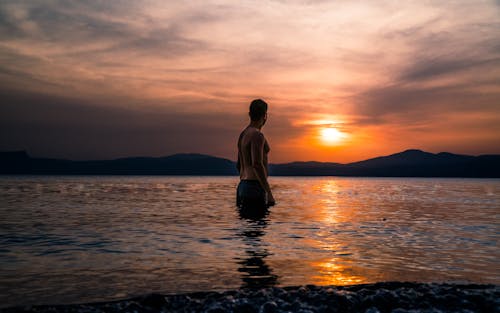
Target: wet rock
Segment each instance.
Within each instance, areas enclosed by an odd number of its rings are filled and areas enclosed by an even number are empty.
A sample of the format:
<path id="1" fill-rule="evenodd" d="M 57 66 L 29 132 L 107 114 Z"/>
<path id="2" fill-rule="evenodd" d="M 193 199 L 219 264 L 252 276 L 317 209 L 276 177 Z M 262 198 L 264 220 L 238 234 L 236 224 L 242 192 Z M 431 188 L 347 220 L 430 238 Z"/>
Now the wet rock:
<path id="1" fill-rule="evenodd" d="M 258 291 L 255 295 L 255 297 L 257 297 L 267 299 L 271 297 L 272 295 L 271 291 L 267 289 L 262 289 Z"/>
<path id="2" fill-rule="evenodd" d="M 278 308 L 282 308 L 288 305 L 289 305 L 289 303 L 279 298 L 278 298 L 273 301 L 277 304 Z"/>
<path id="3" fill-rule="evenodd" d="M 308 289 L 306 287 L 302 286 L 298 289 L 298 293 L 302 295 L 306 294 L 308 291 Z"/>
<path id="4" fill-rule="evenodd" d="M 278 311 L 278 305 L 273 301 L 269 301 L 262 305 L 261 312 L 266 313 L 274 313 Z"/>

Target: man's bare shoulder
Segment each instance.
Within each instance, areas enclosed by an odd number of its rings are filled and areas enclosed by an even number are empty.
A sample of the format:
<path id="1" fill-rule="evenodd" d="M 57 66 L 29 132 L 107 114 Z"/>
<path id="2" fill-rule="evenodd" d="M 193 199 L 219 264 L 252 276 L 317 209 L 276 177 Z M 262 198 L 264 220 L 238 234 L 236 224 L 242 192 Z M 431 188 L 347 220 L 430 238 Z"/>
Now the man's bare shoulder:
<path id="1" fill-rule="evenodd" d="M 263 140 L 264 138 L 264 136 L 262 132 L 255 128 L 251 127 L 249 127 L 242 132 L 242 137 L 246 137 L 251 140 Z"/>
<path id="2" fill-rule="evenodd" d="M 248 132 L 249 139 L 253 142 L 260 142 L 265 141 L 265 139 L 263 133 L 257 129 L 253 128 Z"/>

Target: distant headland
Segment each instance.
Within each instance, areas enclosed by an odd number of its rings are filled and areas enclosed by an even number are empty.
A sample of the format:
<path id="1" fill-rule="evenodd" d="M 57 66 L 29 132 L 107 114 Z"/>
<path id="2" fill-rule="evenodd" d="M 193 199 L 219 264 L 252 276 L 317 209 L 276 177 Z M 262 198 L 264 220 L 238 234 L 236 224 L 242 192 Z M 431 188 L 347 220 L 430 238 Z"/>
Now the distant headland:
<path id="1" fill-rule="evenodd" d="M 410 149 L 399 153 L 346 164 L 322 162 L 296 162 L 281 164 L 269 164 L 270 176 L 349 176 L 372 177 L 459 177 L 500 178 L 500 155 L 484 155 L 476 156 L 462 155 L 445 152 L 435 154 L 414 149 Z M 34 175 L 237 175 L 235 162 L 227 159 L 200 154 L 179 154 L 163 157 L 136 157 L 107 160 L 79 161 L 31 157 L 24 151 L 12 151 L 10 152 L 0 152 L 0 175 L 9 175 L 25 174 Z"/>

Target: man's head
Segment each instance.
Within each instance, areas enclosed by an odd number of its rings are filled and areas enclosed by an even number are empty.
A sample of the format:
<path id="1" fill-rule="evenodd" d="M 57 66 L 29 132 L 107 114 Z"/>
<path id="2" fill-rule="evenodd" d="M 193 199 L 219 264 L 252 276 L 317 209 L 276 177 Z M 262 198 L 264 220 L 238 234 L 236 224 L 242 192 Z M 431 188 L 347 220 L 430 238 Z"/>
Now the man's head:
<path id="1" fill-rule="evenodd" d="M 266 102 L 260 99 L 256 99 L 251 102 L 249 110 L 249 115 L 252 121 L 259 121 L 260 119 L 264 119 L 263 121 L 265 124 L 267 110 L 268 106 Z"/>

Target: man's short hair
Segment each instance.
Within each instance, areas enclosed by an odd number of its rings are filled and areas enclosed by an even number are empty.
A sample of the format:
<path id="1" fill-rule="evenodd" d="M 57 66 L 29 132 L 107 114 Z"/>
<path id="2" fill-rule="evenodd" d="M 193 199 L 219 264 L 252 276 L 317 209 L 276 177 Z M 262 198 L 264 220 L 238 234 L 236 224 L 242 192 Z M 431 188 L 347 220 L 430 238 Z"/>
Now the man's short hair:
<path id="1" fill-rule="evenodd" d="M 251 102 L 249 110 L 249 114 L 252 121 L 256 121 L 263 117 L 267 112 L 267 110 L 268 106 L 266 102 L 260 99 L 256 99 Z"/>

